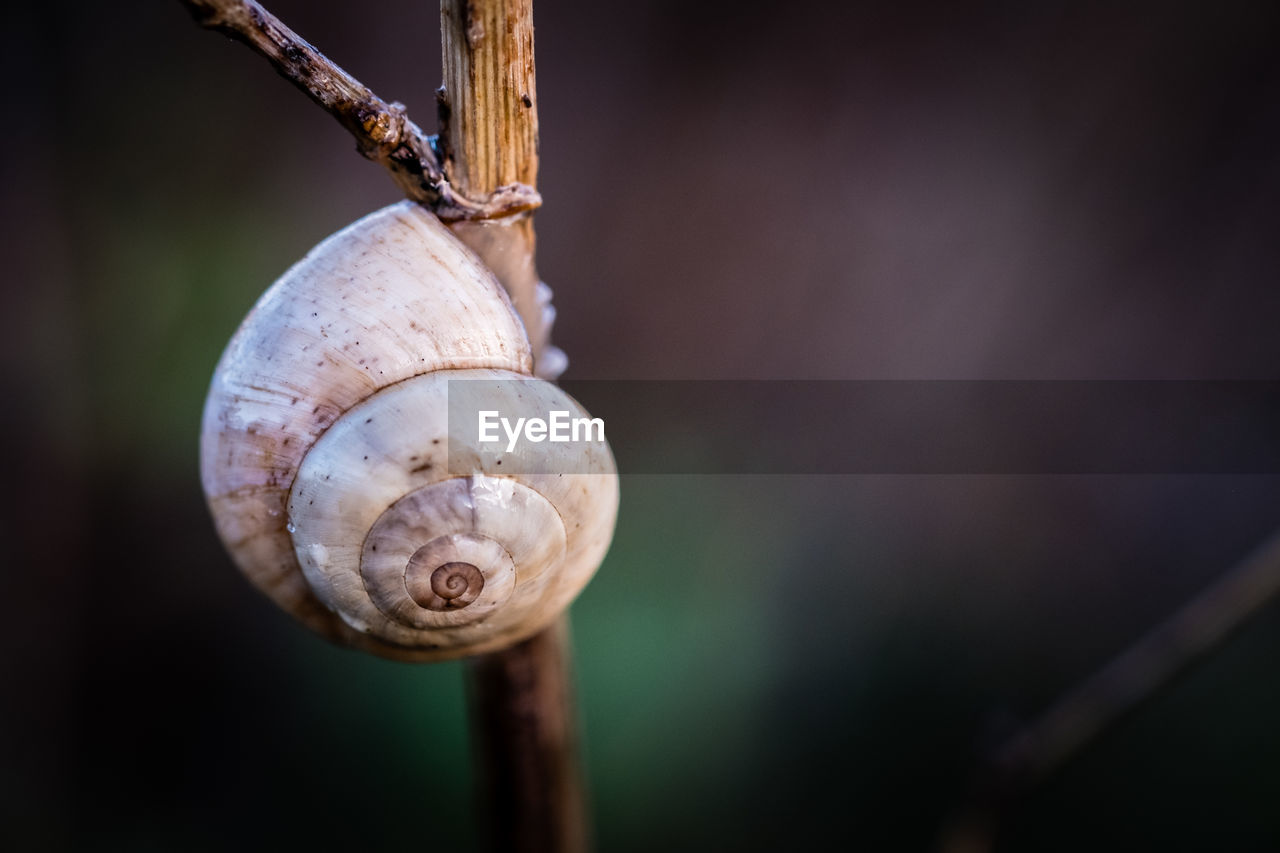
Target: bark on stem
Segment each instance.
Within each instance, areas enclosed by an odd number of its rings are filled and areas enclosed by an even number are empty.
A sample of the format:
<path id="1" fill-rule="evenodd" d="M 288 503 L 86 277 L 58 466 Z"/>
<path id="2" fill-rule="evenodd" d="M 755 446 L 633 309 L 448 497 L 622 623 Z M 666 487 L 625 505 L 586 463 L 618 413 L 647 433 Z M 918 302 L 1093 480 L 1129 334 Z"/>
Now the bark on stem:
<path id="1" fill-rule="evenodd" d="M 442 0 L 441 11 L 444 84 L 438 92 L 446 172 L 459 188 L 468 195 L 482 196 L 503 185 L 517 183 L 536 187 L 539 166 L 537 100 L 534 60 L 534 37 L 531 0 Z"/>
<path id="2" fill-rule="evenodd" d="M 484 199 L 503 185 L 520 185 L 536 188 L 539 159 L 532 0 L 441 0 L 441 26 L 444 85 L 437 92 L 441 125 L 440 140 L 446 174 L 463 195 Z M 535 237 L 531 215 L 526 213 L 478 222 L 456 223 L 452 230 L 479 255 L 501 280 L 526 328 L 533 350 L 536 374 L 554 380 L 563 365 L 549 345 L 548 292 L 541 288 L 534 263 Z"/>
<path id="3" fill-rule="evenodd" d="M 589 848 L 585 800 L 577 754 L 576 715 L 572 698 L 568 620 L 565 614 L 549 629 L 517 646 L 473 660 L 469 670 L 473 729 L 478 748 L 483 807 L 490 811 L 488 842 L 494 850 L 573 853 Z M 443 83 L 438 95 L 445 172 L 463 195 L 485 198 L 501 186 L 515 184 L 536 187 L 538 164 L 538 130 L 532 0 L 441 0 Z M 535 236 L 530 212 L 481 222 L 456 222 L 450 226 L 493 270 L 508 292 L 530 338 L 538 374 L 553 380 L 560 369 L 549 345 L 549 314 L 534 264 Z"/>

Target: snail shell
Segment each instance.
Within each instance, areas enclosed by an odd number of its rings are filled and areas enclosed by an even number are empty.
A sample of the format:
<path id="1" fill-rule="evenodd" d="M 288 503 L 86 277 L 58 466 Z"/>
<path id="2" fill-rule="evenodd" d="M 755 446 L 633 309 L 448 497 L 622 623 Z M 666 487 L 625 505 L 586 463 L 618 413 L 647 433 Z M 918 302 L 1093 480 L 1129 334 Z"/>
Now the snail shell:
<path id="1" fill-rule="evenodd" d="M 530 636 L 550 624 L 594 575 L 611 539 L 618 501 L 616 467 L 604 441 L 535 445 L 541 464 L 517 469 L 548 473 L 502 473 L 502 453 L 478 445 L 476 435 L 449 433 L 448 394 L 450 380 L 509 380 L 484 386 L 520 399 L 496 401 L 492 408 L 566 410 L 582 418 L 582 407 L 551 383 L 532 379 L 530 342 L 497 279 L 434 216 L 413 203 L 403 202 L 375 212 L 326 239 L 268 289 L 235 334 L 217 367 L 204 411 L 201 444 L 201 477 L 219 535 L 242 571 L 270 598 L 313 630 L 337 641 L 401 660 L 433 660 L 491 651 Z"/>

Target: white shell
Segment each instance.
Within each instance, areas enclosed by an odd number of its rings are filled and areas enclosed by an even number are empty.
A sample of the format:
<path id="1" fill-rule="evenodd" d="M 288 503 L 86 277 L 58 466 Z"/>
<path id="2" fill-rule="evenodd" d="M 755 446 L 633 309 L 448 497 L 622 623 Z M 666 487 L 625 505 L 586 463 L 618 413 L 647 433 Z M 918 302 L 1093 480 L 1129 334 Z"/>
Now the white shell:
<path id="1" fill-rule="evenodd" d="M 403 202 L 373 213 L 325 240 L 269 288 L 238 330 L 219 363 L 205 408 L 201 445 L 202 480 L 219 533 L 241 570 L 265 593 L 311 628 L 333 639 L 398 659 L 430 660 L 488 651 L 529 636 L 549 624 L 590 579 L 609 545 L 618 502 L 616 468 L 606 444 L 539 445 L 543 453 L 579 455 L 550 461 L 545 475 L 505 476 L 495 455 L 466 445 L 471 436 L 449 435 L 446 397 L 449 378 L 524 380 L 530 376 L 531 356 L 523 328 L 495 278 L 436 218 L 412 202 Z M 520 382 L 544 405 L 581 411 L 577 404 L 548 382 Z"/>

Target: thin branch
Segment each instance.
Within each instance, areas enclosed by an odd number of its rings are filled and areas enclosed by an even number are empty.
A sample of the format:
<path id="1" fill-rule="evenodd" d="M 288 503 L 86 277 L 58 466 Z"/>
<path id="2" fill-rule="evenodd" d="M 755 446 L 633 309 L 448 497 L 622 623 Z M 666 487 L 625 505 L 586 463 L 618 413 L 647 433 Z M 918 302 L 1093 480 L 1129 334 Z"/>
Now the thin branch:
<path id="1" fill-rule="evenodd" d="M 469 692 L 488 848 L 503 853 L 583 853 L 592 846 L 586 792 L 579 755 L 568 614 L 563 613 L 555 624 L 520 644 L 474 659 L 469 669 Z M 437 94 L 442 124 L 440 140 L 448 170 L 460 191 L 480 195 L 514 181 L 536 187 L 538 168 L 538 124 L 532 0 L 441 0 L 443 84 Z M 549 343 L 550 319 L 545 286 L 540 286 L 535 263 L 536 243 L 532 215 L 526 214 L 499 222 L 455 222 L 451 230 L 485 262 L 505 288 L 529 335 L 536 373 L 553 380 L 560 370 Z"/>
<path id="2" fill-rule="evenodd" d="M 1013 737 L 990 756 L 975 787 L 972 803 L 950 826 L 941 846 L 944 851 L 986 851 L 993 845 L 1000 817 L 1027 791 L 1046 778 L 1143 703 L 1150 700 L 1237 631 L 1280 594 L 1280 532 L 1182 608 L 1052 705 L 1042 716 Z"/>
<path id="3" fill-rule="evenodd" d="M 568 620 L 564 616 L 550 628 L 510 648 L 472 659 L 468 669 L 469 695 L 485 832 L 484 849 L 514 853 L 584 853 L 591 848 L 586 792 L 579 757 Z"/>
<path id="4" fill-rule="evenodd" d="M 539 164 L 538 115 L 532 0 L 440 0 L 443 84 L 437 92 L 441 125 L 437 148 L 455 187 L 463 194 L 481 197 L 504 185 L 518 183 L 536 187 Z M 550 289 L 540 282 L 535 263 L 536 237 L 532 215 L 506 219 L 499 225 L 486 222 L 458 222 L 452 226 L 454 233 L 480 256 L 502 283 L 524 325 L 533 350 L 535 375 L 549 379 L 557 378 L 567 359 L 550 344 Z"/>
<path id="5" fill-rule="evenodd" d="M 407 197 L 426 205 L 443 220 L 487 220 L 508 216 L 539 207 L 542 199 L 533 187 L 518 182 L 498 187 L 481 200 L 467 198 L 450 185 L 431 138 L 409 119 L 402 104 L 384 101 L 325 56 L 253 0 L 180 0 L 199 24 L 242 42 L 270 61 L 277 71 L 332 115 L 356 138 L 358 150 L 367 158 L 384 166 Z"/>

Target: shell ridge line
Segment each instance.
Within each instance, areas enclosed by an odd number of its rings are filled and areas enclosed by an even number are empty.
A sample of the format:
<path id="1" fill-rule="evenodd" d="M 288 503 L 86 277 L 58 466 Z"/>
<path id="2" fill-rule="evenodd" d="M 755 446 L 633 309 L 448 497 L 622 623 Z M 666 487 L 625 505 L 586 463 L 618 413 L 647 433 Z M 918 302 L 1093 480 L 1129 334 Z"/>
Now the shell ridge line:
<path id="1" fill-rule="evenodd" d="M 368 254 L 376 255 L 393 264 L 401 271 L 420 283 L 423 277 L 413 262 L 406 258 L 406 248 L 420 248 L 447 276 L 453 271 L 447 262 L 436 253 L 430 244 L 434 235 L 411 220 L 397 216 L 394 220 L 406 226 L 416 239 L 416 244 L 412 247 L 400 242 L 393 242 L 383 237 L 374 241 L 369 233 L 362 232 L 354 235 L 354 241 Z"/>
<path id="2" fill-rule="evenodd" d="M 356 573 L 359 578 L 366 599 L 373 605 L 374 609 L 388 621 L 397 625 L 404 624 L 397 621 L 378 606 L 369 585 L 370 579 L 366 577 L 364 563 L 364 554 L 369 545 L 369 540 L 378 526 L 376 518 L 374 523 L 365 534 L 359 549 L 359 561 L 356 568 Z M 416 603 L 409 592 L 407 585 L 407 564 L 406 571 L 400 574 L 400 581 L 404 589 L 406 599 Z M 394 500 L 380 511 L 378 519 L 397 503 L 406 499 L 409 495 L 403 495 L 399 498 Z M 402 644 L 386 638 L 379 638 L 386 642 L 390 642 L 408 648 L 413 648 L 413 646 Z"/>
<path id="3" fill-rule="evenodd" d="M 492 294 L 497 295 L 516 319 L 518 328 L 527 334 L 521 319 L 515 309 L 510 296 L 492 271 L 473 250 L 453 234 L 437 217 L 414 202 L 405 201 L 388 208 L 396 210 L 399 221 L 409 223 L 426 244 L 435 236 L 431 232 L 437 227 L 443 230 L 449 239 L 455 241 L 463 251 L 458 253 L 461 260 L 470 267 L 465 271 L 476 273 L 475 278 L 484 279 Z M 434 253 L 428 250 L 432 257 L 436 257 Z M 504 224 L 500 227 L 510 227 Z"/>
<path id="4" fill-rule="evenodd" d="M 506 480 L 532 492 L 545 501 L 555 513 L 556 517 L 565 533 L 566 545 L 565 554 L 561 555 L 561 561 L 568 553 L 568 538 L 571 534 L 571 529 L 566 524 L 565 519 L 557 504 L 546 495 L 532 485 L 521 481 L 517 475 L 501 474 L 486 474 L 477 471 L 478 475 L 485 478 Z M 520 565 L 512 558 L 517 584 L 520 579 Z M 543 571 L 550 570 L 554 566 L 549 566 Z M 503 550 L 507 550 L 505 544 Z"/>
<path id="5" fill-rule="evenodd" d="M 303 464 L 321 438 L 349 412 L 357 408 L 379 394 L 427 374 L 455 370 L 488 369 L 512 372 L 505 364 L 481 363 L 479 364 L 422 371 L 379 387 L 370 395 L 361 399 L 346 409 L 338 411 L 337 416 L 316 433 L 291 474 L 289 482 L 282 490 L 291 495 L 286 500 L 286 510 L 289 510 L 292 502 L 291 492 L 298 473 L 301 469 Z M 222 493 L 228 495 L 242 492 L 244 487 Z"/>

